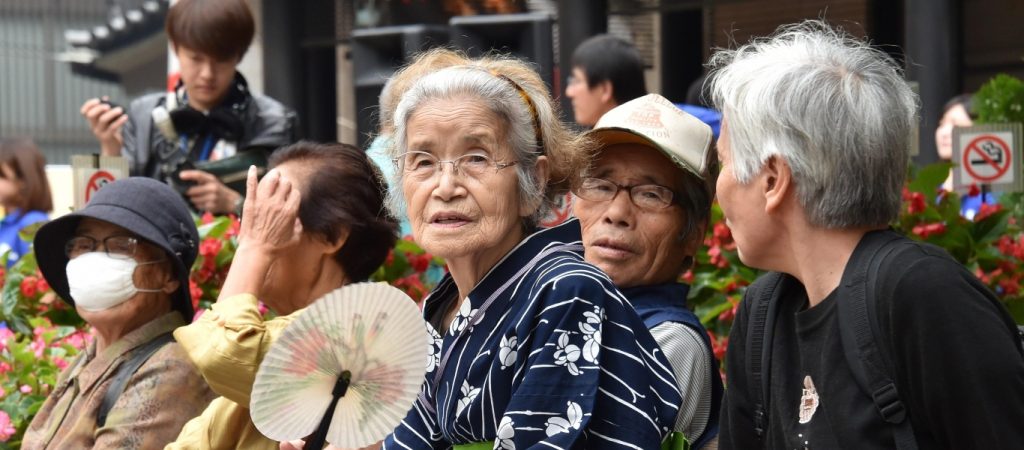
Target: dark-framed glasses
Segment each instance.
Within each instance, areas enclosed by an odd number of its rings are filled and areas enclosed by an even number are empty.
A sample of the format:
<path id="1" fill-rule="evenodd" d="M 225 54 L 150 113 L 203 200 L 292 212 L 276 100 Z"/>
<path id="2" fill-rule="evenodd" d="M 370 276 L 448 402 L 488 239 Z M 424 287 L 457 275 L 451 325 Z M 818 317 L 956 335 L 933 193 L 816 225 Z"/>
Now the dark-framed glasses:
<path id="1" fill-rule="evenodd" d="M 444 164 L 451 164 L 454 174 L 477 178 L 489 173 L 495 173 L 502 169 L 516 164 L 516 162 L 497 162 L 485 154 L 479 153 L 466 154 L 450 160 L 440 160 L 431 153 L 419 151 L 409 151 L 398 156 L 392 160 L 399 169 L 406 174 L 417 179 L 427 179 L 433 177 L 436 173 L 440 173 Z"/>
<path id="2" fill-rule="evenodd" d="M 105 253 L 113 258 L 124 259 L 129 259 L 133 257 L 138 247 L 139 242 L 137 238 L 126 236 L 109 236 L 101 241 L 88 236 L 75 236 L 68 240 L 65 246 L 65 254 L 69 259 L 73 259 L 83 254 L 96 251 L 100 242 L 102 242 Z"/>
<path id="3" fill-rule="evenodd" d="M 621 189 L 628 191 L 629 197 L 633 204 L 642 209 L 655 211 L 665 209 L 673 205 L 674 192 L 667 187 L 655 184 L 627 185 L 619 185 L 613 182 L 600 178 L 586 178 L 573 190 L 577 196 L 585 200 L 597 202 L 611 201 Z"/>

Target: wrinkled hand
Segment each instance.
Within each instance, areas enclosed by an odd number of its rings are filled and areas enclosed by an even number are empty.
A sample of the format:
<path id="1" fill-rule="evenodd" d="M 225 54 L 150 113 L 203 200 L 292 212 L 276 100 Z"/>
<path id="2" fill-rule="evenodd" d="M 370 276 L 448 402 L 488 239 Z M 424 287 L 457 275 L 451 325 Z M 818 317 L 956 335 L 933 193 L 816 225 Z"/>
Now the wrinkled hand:
<path id="1" fill-rule="evenodd" d="M 93 98 L 85 102 L 80 109 L 80 113 L 87 121 L 92 132 L 99 142 L 102 155 L 113 156 L 119 156 L 123 143 L 121 131 L 124 124 L 128 121 L 128 116 L 122 107 L 113 108 L 109 105 L 101 102 L 100 98 Z"/>
<path id="2" fill-rule="evenodd" d="M 280 171 L 272 170 L 261 180 L 257 184 L 257 170 L 255 166 L 250 166 L 247 179 L 247 192 L 243 207 L 243 213 L 238 244 L 256 248 L 261 248 L 269 254 L 276 254 L 298 243 L 302 233 L 302 225 L 297 215 L 301 199 L 301 193 L 290 181 L 282 177 Z"/>
<path id="3" fill-rule="evenodd" d="M 195 182 L 197 184 L 185 191 L 191 203 L 200 211 L 207 211 L 217 214 L 225 214 L 235 211 L 235 205 L 241 194 L 227 187 L 215 176 L 207 172 L 196 170 L 184 170 L 179 173 L 182 180 Z"/>

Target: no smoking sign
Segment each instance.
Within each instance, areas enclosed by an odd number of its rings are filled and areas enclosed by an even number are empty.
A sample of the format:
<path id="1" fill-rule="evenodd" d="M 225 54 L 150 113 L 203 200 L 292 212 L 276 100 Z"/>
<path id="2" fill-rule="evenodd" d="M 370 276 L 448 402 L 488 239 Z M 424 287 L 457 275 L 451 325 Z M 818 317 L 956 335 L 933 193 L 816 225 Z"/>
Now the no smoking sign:
<path id="1" fill-rule="evenodd" d="M 956 165 L 954 173 L 954 185 L 959 188 L 969 189 L 971 185 L 988 185 L 1000 191 L 1017 190 L 1021 180 L 1020 150 L 1021 152 L 1019 124 L 1013 124 L 1016 126 L 992 125 L 958 128 L 954 129 L 954 161 Z"/>

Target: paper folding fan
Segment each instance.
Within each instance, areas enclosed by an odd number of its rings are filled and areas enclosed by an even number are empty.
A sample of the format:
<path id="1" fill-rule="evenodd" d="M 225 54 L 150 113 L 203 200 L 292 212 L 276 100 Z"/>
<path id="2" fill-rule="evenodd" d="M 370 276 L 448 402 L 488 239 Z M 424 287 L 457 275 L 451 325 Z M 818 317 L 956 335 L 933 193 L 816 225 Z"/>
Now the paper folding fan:
<path id="1" fill-rule="evenodd" d="M 416 305 L 403 291 L 383 283 L 357 283 L 335 290 L 316 301 L 288 326 L 267 353 L 257 372 L 250 403 L 250 415 L 257 429 L 270 439 L 281 441 L 309 438 L 306 449 L 322 449 L 324 440 L 338 447 L 350 448 L 363 447 L 381 440 L 396 427 L 405 416 L 419 392 L 424 378 L 428 331 Z"/>

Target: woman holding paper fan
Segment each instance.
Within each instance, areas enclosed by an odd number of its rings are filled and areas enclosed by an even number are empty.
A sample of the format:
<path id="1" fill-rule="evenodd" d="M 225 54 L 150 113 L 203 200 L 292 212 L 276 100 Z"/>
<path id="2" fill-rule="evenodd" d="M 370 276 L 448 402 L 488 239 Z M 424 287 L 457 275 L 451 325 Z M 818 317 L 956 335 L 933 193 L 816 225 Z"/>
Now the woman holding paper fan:
<path id="1" fill-rule="evenodd" d="M 537 223 L 552 198 L 564 192 L 582 167 L 588 143 L 570 133 L 559 120 L 552 99 L 538 74 L 519 60 L 492 57 L 428 74 L 405 93 L 394 115 L 396 178 L 389 193 L 389 208 L 407 212 L 416 241 L 428 251 L 446 259 L 450 272 L 425 301 L 424 315 L 437 331 L 424 390 L 403 422 L 384 440 L 384 448 L 437 449 L 480 445 L 489 448 L 528 448 L 539 444 L 559 448 L 656 448 L 672 427 L 681 400 L 670 368 L 645 326 L 605 274 L 582 260 L 576 220 L 552 229 L 538 230 Z"/>
<path id="2" fill-rule="evenodd" d="M 187 423 L 178 438 L 168 449 L 204 448 L 277 449 L 278 444 L 261 435 L 251 421 L 248 409 L 253 383 L 260 363 L 274 341 L 301 311 L 323 295 L 349 283 L 365 280 L 383 261 L 396 240 L 397 223 L 388 215 L 383 205 L 385 191 L 377 169 L 358 148 L 349 145 L 300 142 L 273 153 L 270 164 L 273 169 L 257 185 L 255 169 L 250 170 L 238 249 L 217 303 L 191 325 L 175 330 L 175 336 L 213 389 L 219 395 L 201 416 Z M 279 316 L 265 321 L 258 308 L 259 298 Z"/>

